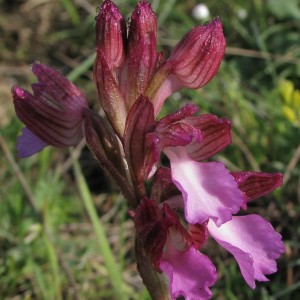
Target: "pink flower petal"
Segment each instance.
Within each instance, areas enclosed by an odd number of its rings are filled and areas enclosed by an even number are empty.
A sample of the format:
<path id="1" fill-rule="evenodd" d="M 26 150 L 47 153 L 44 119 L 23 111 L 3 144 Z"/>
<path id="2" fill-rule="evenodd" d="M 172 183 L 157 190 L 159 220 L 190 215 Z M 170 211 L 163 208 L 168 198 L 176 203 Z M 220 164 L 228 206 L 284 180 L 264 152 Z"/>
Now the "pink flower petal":
<path id="1" fill-rule="evenodd" d="M 216 282 L 217 276 L 215 267 L 208 257 L 197 251 L 194 247 L 190 247 L 187 251 L 180 251 L 173 249 L 172 251 L 168 251 L 164 256 L 160 264 L 161 270 L 166 273 L 169 279 L 170 291 L 173 300 L 182 295 L 188 300 L 197 299 L 208 299 L 213 295 L 209 288 Z"/>
<path id="2" fill-rule="evenodd" d="M 243 277 L 251 288 L 255 288 L 255 280 L 262 281 L 268 281 L 265 275 L 273 273 L 277 271 L 276 260 L 285 250 L 281 237 L 268 222 L 258 215 L 250 215 L 246 216 L 234 216 L 231 221 L 230 221 L 217 228 L 213 222 L 209 221 L 208 226 L 209 232 L 216 241 L 224 248 L 230 252 L 234 256 L 238 263 Z"/>
<path id="3" fill-rule="evenodd" d="M 24 157 L 28 157 L 40 151 L 49 145 L 47 143 L 43 141 L 35 135 L 26 127 L 25 127 L 23 128 L 22 129 L 22 134 L 18 137 L 17 142 L 17 144 L 16 149 L 17 147 L 19 157 L 24 158 Z"/>
<path id="4" fill-rule="evenodd" d="M 231 219 L 232 215 L 238 212 L 243 203 L 243 195 L 239 189 L 234 179 L 226 169 L 223 163 L 217 162 L 200 163 L 190 159 L 184 147 L 178 147 L 174 148 L 168 148 L 164 150 L 170 161 L 173 181 L 177 187 L 183 194 L 185 205 L 185 217 L 188 222 L 194 224 L 198 223 L 201 224 L 210 218 L 219 226 Z"/>

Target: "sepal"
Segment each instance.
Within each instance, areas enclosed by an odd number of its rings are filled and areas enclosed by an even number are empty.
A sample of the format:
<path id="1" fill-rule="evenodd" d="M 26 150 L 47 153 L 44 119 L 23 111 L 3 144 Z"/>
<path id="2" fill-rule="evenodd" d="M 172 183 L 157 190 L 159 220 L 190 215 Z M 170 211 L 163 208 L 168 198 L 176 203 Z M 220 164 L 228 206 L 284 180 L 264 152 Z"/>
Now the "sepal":
<path id="1" fill-rule="evenodd" d="M 141 96 L 134 104 L 128 114 L 126 121 L 125 132 L 123 141 L 125 154 L 127 159 L 132 179 L 140 198 L 145 195 L 145 189 L 144 182 L 148 177 L 149 174 L 152 169 L 154 163 L 152 155 L 147 149 L 146 144 L 146 134 L 154 127 L 154 121 L 153 106 L 147 97 Z"/>
<path id="2" fill-rule="evenodd" d="M 203 138 L 201 143 L 194 141 L 187 146 L 187 151 L 189 155 L 193 160 L 198 161 L 202 161 L 208 159 L 222 150 L 230 144 L 231 144 L 231 137 L 230 133 L 231 125 L 229 120 L 225 119 L 220 119 L 214 115 L 208 114 L 203 115 L 195 116 L 188 118 L 187 122 L 194 127 L 200 130 Z"/>
<path id="3" fill-rule="evenodd" d="M 132 14 L 129 28 L 128 39 L 128 58 L 127 65 L 128 63 L 127 76 L 127 93 L 126 102 L 127 108 L 130 108 L 139 96 L 143 94 L 149 82 L 153 75 L 157 65 L 159 64 L 161 59 L 156 50 L 156 35 L 157 27 L 155 14 L 154 14 L 148 1 L 140 1 Z"/>
<path id="4" fill-rule="evenodd" d="M 160 203 L 172 197 L 177 196 L 181 194 L 180 192 L 172 181 L 171 172 L 170 168 L 162 167 L 160 167 L 155 173 L 151 189 L 151 199 L 155 199 L 158 203 Z"/>
<path id="5" fill-rule="evenodd" d="M 239 188 L 244 194 L 246 203 L 257 198 L 267 194 L 274 190 L 282 185 L 282 174 L 278 173 L 271 174 L 251 171 L 241 171 L 237 172 L 232 172 L 231 174 L 234 178 L 238 184 Z"/>
<path id="6" fill-rule="evenodd" d="M 196 89 L 206 85 L 215 75 L 220 65 L 224 55 L 226 44 L 220 19 L 216 18 L 211 22 L 205 25 L 196 27 L 187 33 L 181 41 L 176 45 L 171 54 L 169 61 L 172 65 L 172 72 L 185 87 Z"/>
<path id="7" fill-rule="evenodd" d="M 34 135 L 47 144 L 59 147 L 66 147 L 76 145 L 82 137 L 83 110 L 87 107 L 87 100 L 80 90 L 73 85 L 70 81 L 58 72 L 47 66 L 35 63 L 31 69 L 36 76 L 39 82 L 32 85 L 33 94 L 19 87 L 13 86 L 12 92 L 16 113 L 18 117 Z"/>

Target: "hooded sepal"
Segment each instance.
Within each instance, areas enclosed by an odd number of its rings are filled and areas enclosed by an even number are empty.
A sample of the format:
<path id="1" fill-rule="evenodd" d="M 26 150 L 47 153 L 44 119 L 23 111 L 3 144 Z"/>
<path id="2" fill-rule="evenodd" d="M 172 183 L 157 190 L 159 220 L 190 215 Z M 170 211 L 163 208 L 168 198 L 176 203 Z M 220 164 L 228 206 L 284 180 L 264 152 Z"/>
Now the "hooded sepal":
<path id="1" fill-rule="evenodd" d="M 185 146 L 192 142 L 194 140 L 199 143 L 202 139 L 201 131 L 189 124 L 186 120 L 190 116 L 194 114 L 198 110 L 197 106 L 193 105 L 187 105 L 176 112 L 165 117 L 160 120 L 157 124 L 154 131 L 149 133 L 147 136 L 148 145 L 152 145 L 154 153 L 160 153 L 163 149 L 168 147 Z M 158 154 L 155 155 L 158 157 Z"/>
<path id="2" fill-rule="evenodd" d="M 163 250 L 167 237 L 168 230 L 171 225 L 172 227 L 172 221 L 163 218 L 158 205 L 155 200 L 144 198 L 141 202 L 137 209 L 135 213 L 134 220 L 137 233 L 137 237 L 141 242 L 143 249 L 145 253 L 149 258 L 154 267 L 159 270 L 158 267 L 162 256 Z"/>
<path id="3" fill-rule="evenodd" d="M 220 65 L 224 55 L 226 44 L 223 33 L 221 21 L 217 18 L 205 25 L 196 27 L 187 33 L 181 41 L 176 45 L 171 54 L 169 61 L 172 65 L 172 72 L 183 85 L 184 86 L 190 88 L 199 88 L 207 84 L 215 75 Z"/>
<path id="4" fill-rule="evenodd" d="M 228 120 L 219 118 L 214 115 L 206 114 L 207 115 L 192 116 L 197 112 L 198 108 L 196 105 L 188 104 L 176 112 L 161 119 L 157 124 L 154 132 L 149 133 L 147 136 L 148 144 L 152 146 L 154 153 L 158 153 L 165 148 L 170 147 L 185 146 L 187 152 L 192 159 L 196 161 L 200 161 L 208 159 L 220 151 L 231 143 L 230 128 L 230 123 Z M 156 158 L 160 155 L 156 154 Z"/>
<path id="5" fill-rule="evenodd" d="M 163 254 L 164 248 L 169 246 L 166 245 L 167 241 L 176 249 L 185 250 L 191 245 L 192 241 L 187 231 L 181 224 L 179 218 L 175 212 L 171 209 L 167 203 L 165 203 L 160 207 L 154 199 L 143 198 L 135 213 L 134 218 L 137 233 L 137 237 L 141 242 L 144 251 L 147 255 L 155 268 L 160 271 L 159 267 Z"/>
<path id="6" fill-rule="evenodd" d="M 80 90 L 61 74 L 47 66 L 35 63 L 32 68 L 33 73 L 37 76 L 38 82 L 32 85 L 33 94 L 19 87 L 13 86 L 12 91 L 15 109 L 18 117 L 34 135 L 47 144 L 59 147 L 66 147 L 75 145 L 79 142 L 83 135 L 82 133 L 83 111 L 87 106 L 87 100 Z"/>

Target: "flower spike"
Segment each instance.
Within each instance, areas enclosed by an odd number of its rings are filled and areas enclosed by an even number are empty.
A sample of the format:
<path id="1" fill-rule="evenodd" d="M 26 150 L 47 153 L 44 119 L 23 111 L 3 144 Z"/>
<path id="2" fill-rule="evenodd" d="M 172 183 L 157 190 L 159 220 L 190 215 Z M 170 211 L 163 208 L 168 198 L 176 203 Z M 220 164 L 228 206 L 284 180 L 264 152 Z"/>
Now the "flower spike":
<path id="1" fill-rule="evenodd" d="M 95 158 L 116 182 L 128 202 L 129 214 L 133 219 L 136 231 L 135 238 L 135 253 L 138 269 L 152 299 L 175 299 L 182 296 L 187 300 L 197 299 L 206 300 L 212 297 L 211 286 L 216 282 L 217 274 L 216 268 L 208 257 L 200 252 L 210 236 L 221 246 L 234 256 L 246 281 L 251 288 L 255 287 L 256 281 L 267 281 L 267 275 L 277 271 L 276 260 L 285 250 L 281 237 L 267 221 L 257 215 L 238 215 L 241 209 L 246 209 L 249 202 L 270 192 L 282 184 L 282 175 L 278 173 L 271 174 L 248 171 L 230 172 L 222 162 L 211 161 L 212 157 L 231 143 L 230 121 L 211 114 L 198 114 L 199 107 L 190 103 L 158 120 L 158 116 L 167 97 L 183 87 L 194 89 L 203 87 L 214 77 L 222 61 L 226 45 L 221 22 L 219 18 L 190 30 L 174 48 L 168 59 L 157 51 L 157 20 L 149 2 L 145 0 L 139 1 L 128 24 L 117 7 L 111 0 L 104 0 L 96 19 L 96 57 L 93 68 L 93 73 L 101 108 L 99 113 L 89 109 L 84 94 L 72 83 L 56 71 L 44 65 L 34 64 L 32 70 L 39 82 L 32 85 L 33 94 L 19 87 L 13 87 L 12 92 L 17 116 L 25 125 L 19 138 L 17 148 L 21 157 L 27 157 L 41 150 L 48 145 L 63 147 L 76 145 L 84 134 L 87 145 L 93 153 Z"/>
<path id="2" fill-rule="evenodd" d="M 129 109 L 141 93 L 143 94 L 147 86 L 149 81 L 153 75 L 158 59 L 158 54 L 156 50 L 156 29 L 157 31 L 156 17 L 151 8 L 150 4 L 146 1 L 140 1 L 132 14 L 129 28 L 128 39 L 128 50 L 127 91 L 126 104 Z"/>

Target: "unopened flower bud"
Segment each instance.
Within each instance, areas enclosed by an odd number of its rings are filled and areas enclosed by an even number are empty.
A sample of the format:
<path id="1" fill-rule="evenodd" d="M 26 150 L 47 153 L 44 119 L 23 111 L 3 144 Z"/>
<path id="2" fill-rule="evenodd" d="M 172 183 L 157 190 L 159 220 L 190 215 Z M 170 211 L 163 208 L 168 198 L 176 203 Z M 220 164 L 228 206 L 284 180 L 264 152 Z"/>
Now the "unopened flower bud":
<path id="1" fill-rule="evenodd" d="M 169 61 L 172 65 L 172 72 L 185 87 L 192 88 L 199 88 L 207 84 L 215 75 L 220 65 L 223 58 L 226 44 L 223 34 L 222 25 L 220 20 L 217 18 L 205 25 L 196 27 L 187 33 L 183 39 L 179 42 L 172 52 Z"/>
<path id="2" fill-rule="evenodd" d="M 152 76 L 157 64 L 158 58 L 158 54 L 156 50 L 156 31 L 157 29 L 156 18 L 151 8 L 150 4 L 146 1 L 140 1 L 137 6 L 132 15 L 129 30 L 128 43 L 128 70 L 127 74 L 128 82 L 128 87 L 126 101 L 127 107 L 130 108 L 135 101 L 145 90 Z"/>
<path id="3" fill-rule="evenodd" d="M 124 42 L 126 38 L 126 23 L 124 19 L 116 5 L 109 0 L 106 0 L 102 5 L 99 13 L 96 20 L 96 43 L 98 52 L 102 52 L 105 57 L 108 64 L 111 68 L 116 67 L 120 67 L 124 60 Z"/>

